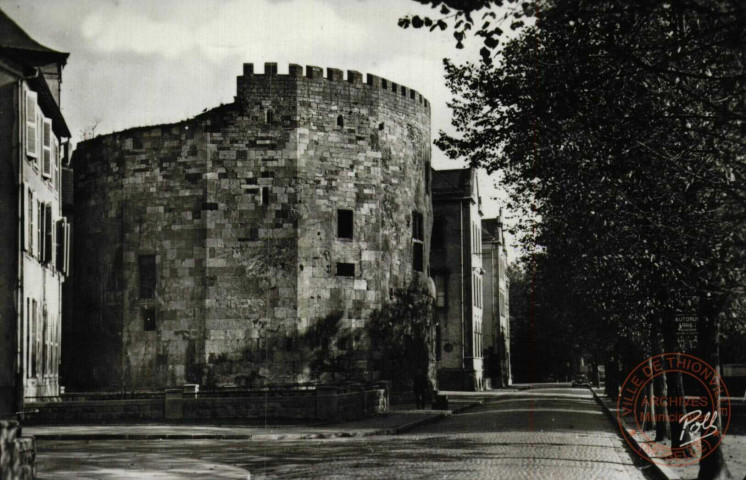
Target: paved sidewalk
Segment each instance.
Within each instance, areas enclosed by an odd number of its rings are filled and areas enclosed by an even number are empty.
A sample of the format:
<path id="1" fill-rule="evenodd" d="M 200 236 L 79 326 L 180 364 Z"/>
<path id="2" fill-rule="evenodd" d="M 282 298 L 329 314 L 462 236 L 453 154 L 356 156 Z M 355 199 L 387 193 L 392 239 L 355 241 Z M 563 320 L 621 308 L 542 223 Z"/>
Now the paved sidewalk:
<path id="1" fill-rule="evenodd" d="M 735 479 L 745 478 L 746 472 L 746 435 L 740 434 L 746 426 L 742 425 L 731 425 L 730 433 L 726 434 L 721 445 L 729 470 Z M 672 467 L 655 464 L 661 475 L 670 480 L 696 480 L 699 468 L 697 464 L 685 466 Z M 603 389 L 593 388 L 592 390 L 597 401 L 601 403 L 608 415 L 618 429 L 616 404 L 604 394 Z M 645 451 L 647 437 L 639 433 L 634 436 L 641 448 Z"/>

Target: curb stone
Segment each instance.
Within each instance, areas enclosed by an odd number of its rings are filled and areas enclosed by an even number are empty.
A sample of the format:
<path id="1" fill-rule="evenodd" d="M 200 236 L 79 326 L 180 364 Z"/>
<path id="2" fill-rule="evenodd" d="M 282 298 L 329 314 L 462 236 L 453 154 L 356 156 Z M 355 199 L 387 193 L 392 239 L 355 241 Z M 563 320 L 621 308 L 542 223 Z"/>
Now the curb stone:
<path id="1" fill-rule="evenodd" d="M 655 468 L 659 475 L 668 480 L 684 480 L 671 469 L 665 465 L 661 465 L 651 460 L 647 453 L 643 450 L 638 442 L 630 432 L 628 437 L 632 443 L 634 443 L 636 449 L 643 453 L 651 465 Z M 616 416 L 608 407 L 600 397 L 592 388 L 588 387 L 597 403 L 599 404 L 606 415 L 612 422 L 618 429 L 618 422 Z M 629 432 L 630 429 L 624 428 Z M 632 452 L 633 454 L 637 454 L 637 452 Z"/>
<path id="2" fill-rule="evenodd" d="M 387 429 L 383 431 L 382 435 L 394 435 L 407 432 L 417 427 L 434 422 L 453 415 L 457 414 L 484 403 L 481 401 L 477 401 L 449 410 L 445 410 L 441 413 L 431 415 L 392 429 Z"/>

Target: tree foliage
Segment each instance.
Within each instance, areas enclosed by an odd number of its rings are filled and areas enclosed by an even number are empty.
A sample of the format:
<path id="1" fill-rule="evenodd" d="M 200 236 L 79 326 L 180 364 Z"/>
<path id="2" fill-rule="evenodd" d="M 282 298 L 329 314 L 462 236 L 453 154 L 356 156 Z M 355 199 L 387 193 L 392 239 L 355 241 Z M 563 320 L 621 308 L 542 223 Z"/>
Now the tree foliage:
<path id="1" fill-rule="evenodd" d="M 433 301 L 426 286 L 415 281 L 407 287 L 395 289 L 391 301 L 386 304 L 370 316 L 368 330 L 371 342 L 371 349 L 380 355 L 381 369 L 385 378 L 392 381 L 395 388 L 403 390 L 411 383 L 416 375 L 428 375 L 430 386 L 434 386 L 434 354 L 432 346 L 433 325 L 432 306 Z"/>
<path id="2" fill-rule="evenodd" d="M 539 277 L 555 283 L 548 287 L 572 296 L 571 313 L 562 319 L 590 331 L 614 333 L 616 347 L 605 354 L 618 360 L 622 343 L 645 346 L 650 319 L 662 319 L 670 334 L 674 312 L 696 312 L 699 318 L 700 352 L 709 363 L 718 363 L 720 317 L 734 296 L 743 295 L 746 234 L 746 147 L 746 6 L 738 0 L 547 0 L 527 2 L 468 2 L 461 16 L 530 20 L 514 26 L 521 31 L 513 40 L 491 24 L 475 30 L 485 43 L 480 60 L 462 65 L 445 62 L 447 82 L 455 98 L 450 103 L 457 135 L 441 134 L 436 144 L 452 158 L 467 158 L 473 165 L 500 172 L 524 220 L 517 225 L 522 242 L 533 255 L 531 267 L 562 274 Z M 710 462 L 702 464 L 701 479 L 728 474 L 722 466 Z M 463 43 L 466 23 L 452 25 L 457 47 Z M 486 44 L 489 31 L 503 40 Z M 444 2 L 429 2 L 434 8 Z"/>

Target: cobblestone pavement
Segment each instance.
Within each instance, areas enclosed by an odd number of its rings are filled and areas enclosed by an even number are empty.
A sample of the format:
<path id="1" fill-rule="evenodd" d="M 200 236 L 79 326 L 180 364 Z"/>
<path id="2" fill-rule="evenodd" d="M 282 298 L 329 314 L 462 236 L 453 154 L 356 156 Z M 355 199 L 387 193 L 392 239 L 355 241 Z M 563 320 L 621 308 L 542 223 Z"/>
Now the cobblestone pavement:
<path id="1" fill-rule="evenodd" d="M 133 441 L 38 441 L 39 479 L 95 478 L 222 478 L 226 479 L 313 478 L 337 479 L 358 478 L 449 479 L 601 479 L 605 480 L 654 478 L 652 468 L 644 462 L 630 456 L 612 425 L 595 403 L 586 389 L 559 389 L 520 392 L 491 399 L 495 401 L 411 431 L 407 435 L 296 441 L 191 440 Z"/>

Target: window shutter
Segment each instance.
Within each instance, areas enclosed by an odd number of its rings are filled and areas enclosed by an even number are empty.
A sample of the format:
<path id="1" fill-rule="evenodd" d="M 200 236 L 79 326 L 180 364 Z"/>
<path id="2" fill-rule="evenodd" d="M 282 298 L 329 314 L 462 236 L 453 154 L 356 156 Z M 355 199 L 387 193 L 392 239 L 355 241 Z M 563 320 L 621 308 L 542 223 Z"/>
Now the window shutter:
<path id="1" fill-rule="evenodd" d="M 23 182 L 20 199 L 21 207 L 20 205 L 20 210 L 23 220 L 23 226 L 21 234 L 22 238 L 22 247 L 24 251 L 28 251 L 28 224 L 29 220 L 26 213 L 27 211 L 26 205 L 28 201 L 28 194 L 29 190 L 26 182 Z"/>
<path id="2" fill-rule="evenodd" d="M 58 191 L 59 189 L 58 175 L 59 167 L 58 155 L 59 149 L 57 138 L 53 134 L 52 138 L 51 153 L 51 176 L 52 182 L 54 189 Z"/>
<path id="3" fill-rule="evenodd" d="M 25 147 L 26 155 L 30 157 L 37 158 L 38 154 L 37 147 L 37 122 L 36 114 L 37 96 L 35 92 L 27 91 L 25 97 L 26 130 Z"/>
<path id="4" fill-rule="evenodd" d="M 53 235 L 52 231 L 53 227 L 52 216 L 52 203 L 45 203 L 45 235 L 44 262 L 52 265 L 53 253 Z"/>
<path id="5" fill-rule="evenodd" d="M 25 237 L 25 242 L 28 252 L 33 256 L 33 252 L 34 234 L 35 233 L 34 226 L 34 202 L 33 193 L 31 189 L 27 187 L 26 208 L 26 212 L 25 214 L 27 225 Z"/>
<path id="6" fill-rule="evenodd" d="M 64 262 L 64 271 L 67 276 L 70 276 L 71 267 L 71 225 L 66 218 L 65 221 L 65 239 L 64 243 L 65 247 L 64 254 L 65 259 Z"/>
<path id="7" fill-rule="evenodd" d="M 44 222 L 44 215 L 45 213 L 44 204 L 37 199 L 36 205 L 37 203 L 36 234 L 36 248 L 37 258 L 41 260 L 44 258 L 44 238 L 43 234 Z"/>
<path id="8" fill-rule="evenodd" d="M 60 272 L 64 272 L 64 261 L 65 241 L 64 217 L 56 221 L 56 268 Z"/>
<path id="9" fill-rule="evenodd" d="M 42 123 L 43 127 L 42 144 L 43 159 L 42 164 L 42 173 L 45 178 L 51 178 L 51 149 L 52 139 L 51 120 L 45 118 Z"/>

